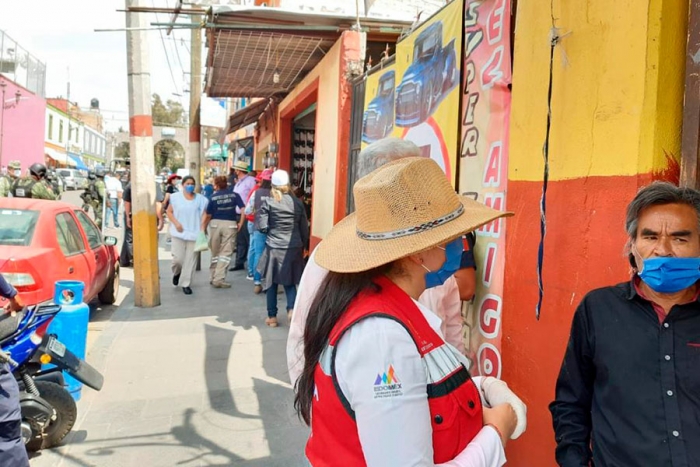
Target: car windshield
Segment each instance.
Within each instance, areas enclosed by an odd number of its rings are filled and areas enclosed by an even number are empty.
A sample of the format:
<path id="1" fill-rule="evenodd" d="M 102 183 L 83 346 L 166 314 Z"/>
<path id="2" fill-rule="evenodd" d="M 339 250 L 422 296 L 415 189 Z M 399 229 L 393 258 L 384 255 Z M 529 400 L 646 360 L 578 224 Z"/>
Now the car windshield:
<path id="1" fill-rule="evenodd" d="M 385 96 L 389 95 L 393 92 L 394 86 L 394 79 L 386 79 L 379 85 L 381 86 L 380 91 L 380 95 Z"/>
<path id="2" fill-rule="evenodd" d="M 26 246 L 30 245 L 39 216 L 39 211 L 27 210 L 0 209 L 0 245 Z"/>
<path id="3" fill-rule="evenodd" d="M 415 47 L 414 56 L 414 61 L 418 61 L 427 59 L 432 55 L 437 44 L 437 34 L 433 34 L 426 37 L 422 42 L 416 43 Z"/>
<path id="4" fill-rule="evenodd" d="M 71 173 L 69 171 L 65 170 L 59 170 L 58 173 L 60 176 L 65 177 L 70 177 L 71 175 Z"/>

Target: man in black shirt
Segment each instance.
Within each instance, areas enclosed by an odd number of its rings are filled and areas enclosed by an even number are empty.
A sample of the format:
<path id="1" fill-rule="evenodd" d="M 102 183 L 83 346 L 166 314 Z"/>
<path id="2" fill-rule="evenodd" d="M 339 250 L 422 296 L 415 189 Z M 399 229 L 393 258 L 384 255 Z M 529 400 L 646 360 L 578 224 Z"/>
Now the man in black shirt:
<path id="1" fill-rule="evenodd" d="M 642 189 L 628 207 L 626 223 L 630 261 L 634 275 L 630 282 L 595 290 L 585 296 L 574 315 L 570 339 L 557 383 L 555 401 L 550 405 L 557 442 L 556 458 L 559 465 L 565 467 L 597 466 L 602 467 L 700 467 L 700 306 L 698 281 L 700 277 L 700 192 L 687 188 L 679 188 L 667 183 L 655 183 Z"/>

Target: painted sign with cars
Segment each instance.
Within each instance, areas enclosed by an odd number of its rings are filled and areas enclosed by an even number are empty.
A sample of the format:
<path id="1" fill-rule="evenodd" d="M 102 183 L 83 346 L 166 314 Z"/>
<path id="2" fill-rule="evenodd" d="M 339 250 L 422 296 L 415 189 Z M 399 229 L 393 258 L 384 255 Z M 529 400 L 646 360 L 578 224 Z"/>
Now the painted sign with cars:
<path id="1" fill-rule="evenodd" d="M 423 155 L 436 161 L 445 172 L 449 180 L 456 186 L 456 171 L 459 141 L 459 118 L 461 67 L 461 54 L 463 39 L 463 1 L 453 1 L 446 6 L 400 41 L 397 45 L 395 57 L 376 67 L 367 75 L 366 84 L 362 139 L 365 144 L 390 136 L 406 139 L 416 143 L 421 149 Z"/>

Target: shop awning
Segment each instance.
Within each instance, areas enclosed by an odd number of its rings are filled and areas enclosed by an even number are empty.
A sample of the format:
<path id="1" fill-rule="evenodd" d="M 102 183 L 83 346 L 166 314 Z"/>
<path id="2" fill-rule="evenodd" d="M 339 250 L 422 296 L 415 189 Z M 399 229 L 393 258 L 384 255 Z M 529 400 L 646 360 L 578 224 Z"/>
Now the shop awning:
<path id="1" fill-rule="evenodd" d="M 75 163 L 75 167 L 80 170 L 88 170 L 88 168 L 84 163 L 79 155 L 71 153 L 68 153 L 69 158 Z"/>
<path id="2" fill-rule="evenodd" d="M 226 130 L 227 134 L 234 132 L 252 123 L 256 123 L 272 101 L 271 99 L 262 99 L 252 103 L 236 112 L 229 117 L 228 126 Z"/>
<path id="3" fill-rule="evenodd" d="M 61 164 L 72 167 L 76 167 L 76 162 L 70 158 L 64 153 L 59 152 L 51 148 L 45 148 L 45 155 L 49 157 L 58 163 Z"/>
<path id="4" fill-rule="evenodd" d="M 206 159 L 210 161 L 216 161 L 221 162 L 226 160 L 227 156 L 228 148 L 228 144 L 224 144 L 223 147 L 218 143 L 213 143 L 205 153 Z"/>
<path id="5" fill-rule="evenodd" d="M 214 7 L 209 11 L 206 25 L 208 46 L 207 67 L 205 93 L 211 97 L 269 97 L 286 95 L 319 63 L 345 31 L 351 30 L 356 23 L 355 17 L 294 11 L 277 8 L 254 8 L 223 5 Z M 367 41 L 374 41 L 395 43 L 404 29 L 408 29 L 412 22 L 374 18 L 360 18 L 362 29 L 367 32 Z M 279 79 L 273 78 L 276 73 Z"/>

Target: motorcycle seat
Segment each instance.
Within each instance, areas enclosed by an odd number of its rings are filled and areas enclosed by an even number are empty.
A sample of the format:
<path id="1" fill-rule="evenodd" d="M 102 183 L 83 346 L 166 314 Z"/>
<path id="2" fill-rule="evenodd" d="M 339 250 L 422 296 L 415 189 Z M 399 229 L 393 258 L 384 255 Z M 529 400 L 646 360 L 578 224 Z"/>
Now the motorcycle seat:
<path id="1" fill-rule="evenodd" d="M 4 341 L 7 338 L 13 334 L 17 331 L 22 320 L 25 314 L 25 311 L 19 311 L 13 316 L 9 313 L 4 313 L 0 314 L 0 342 Z"/>

